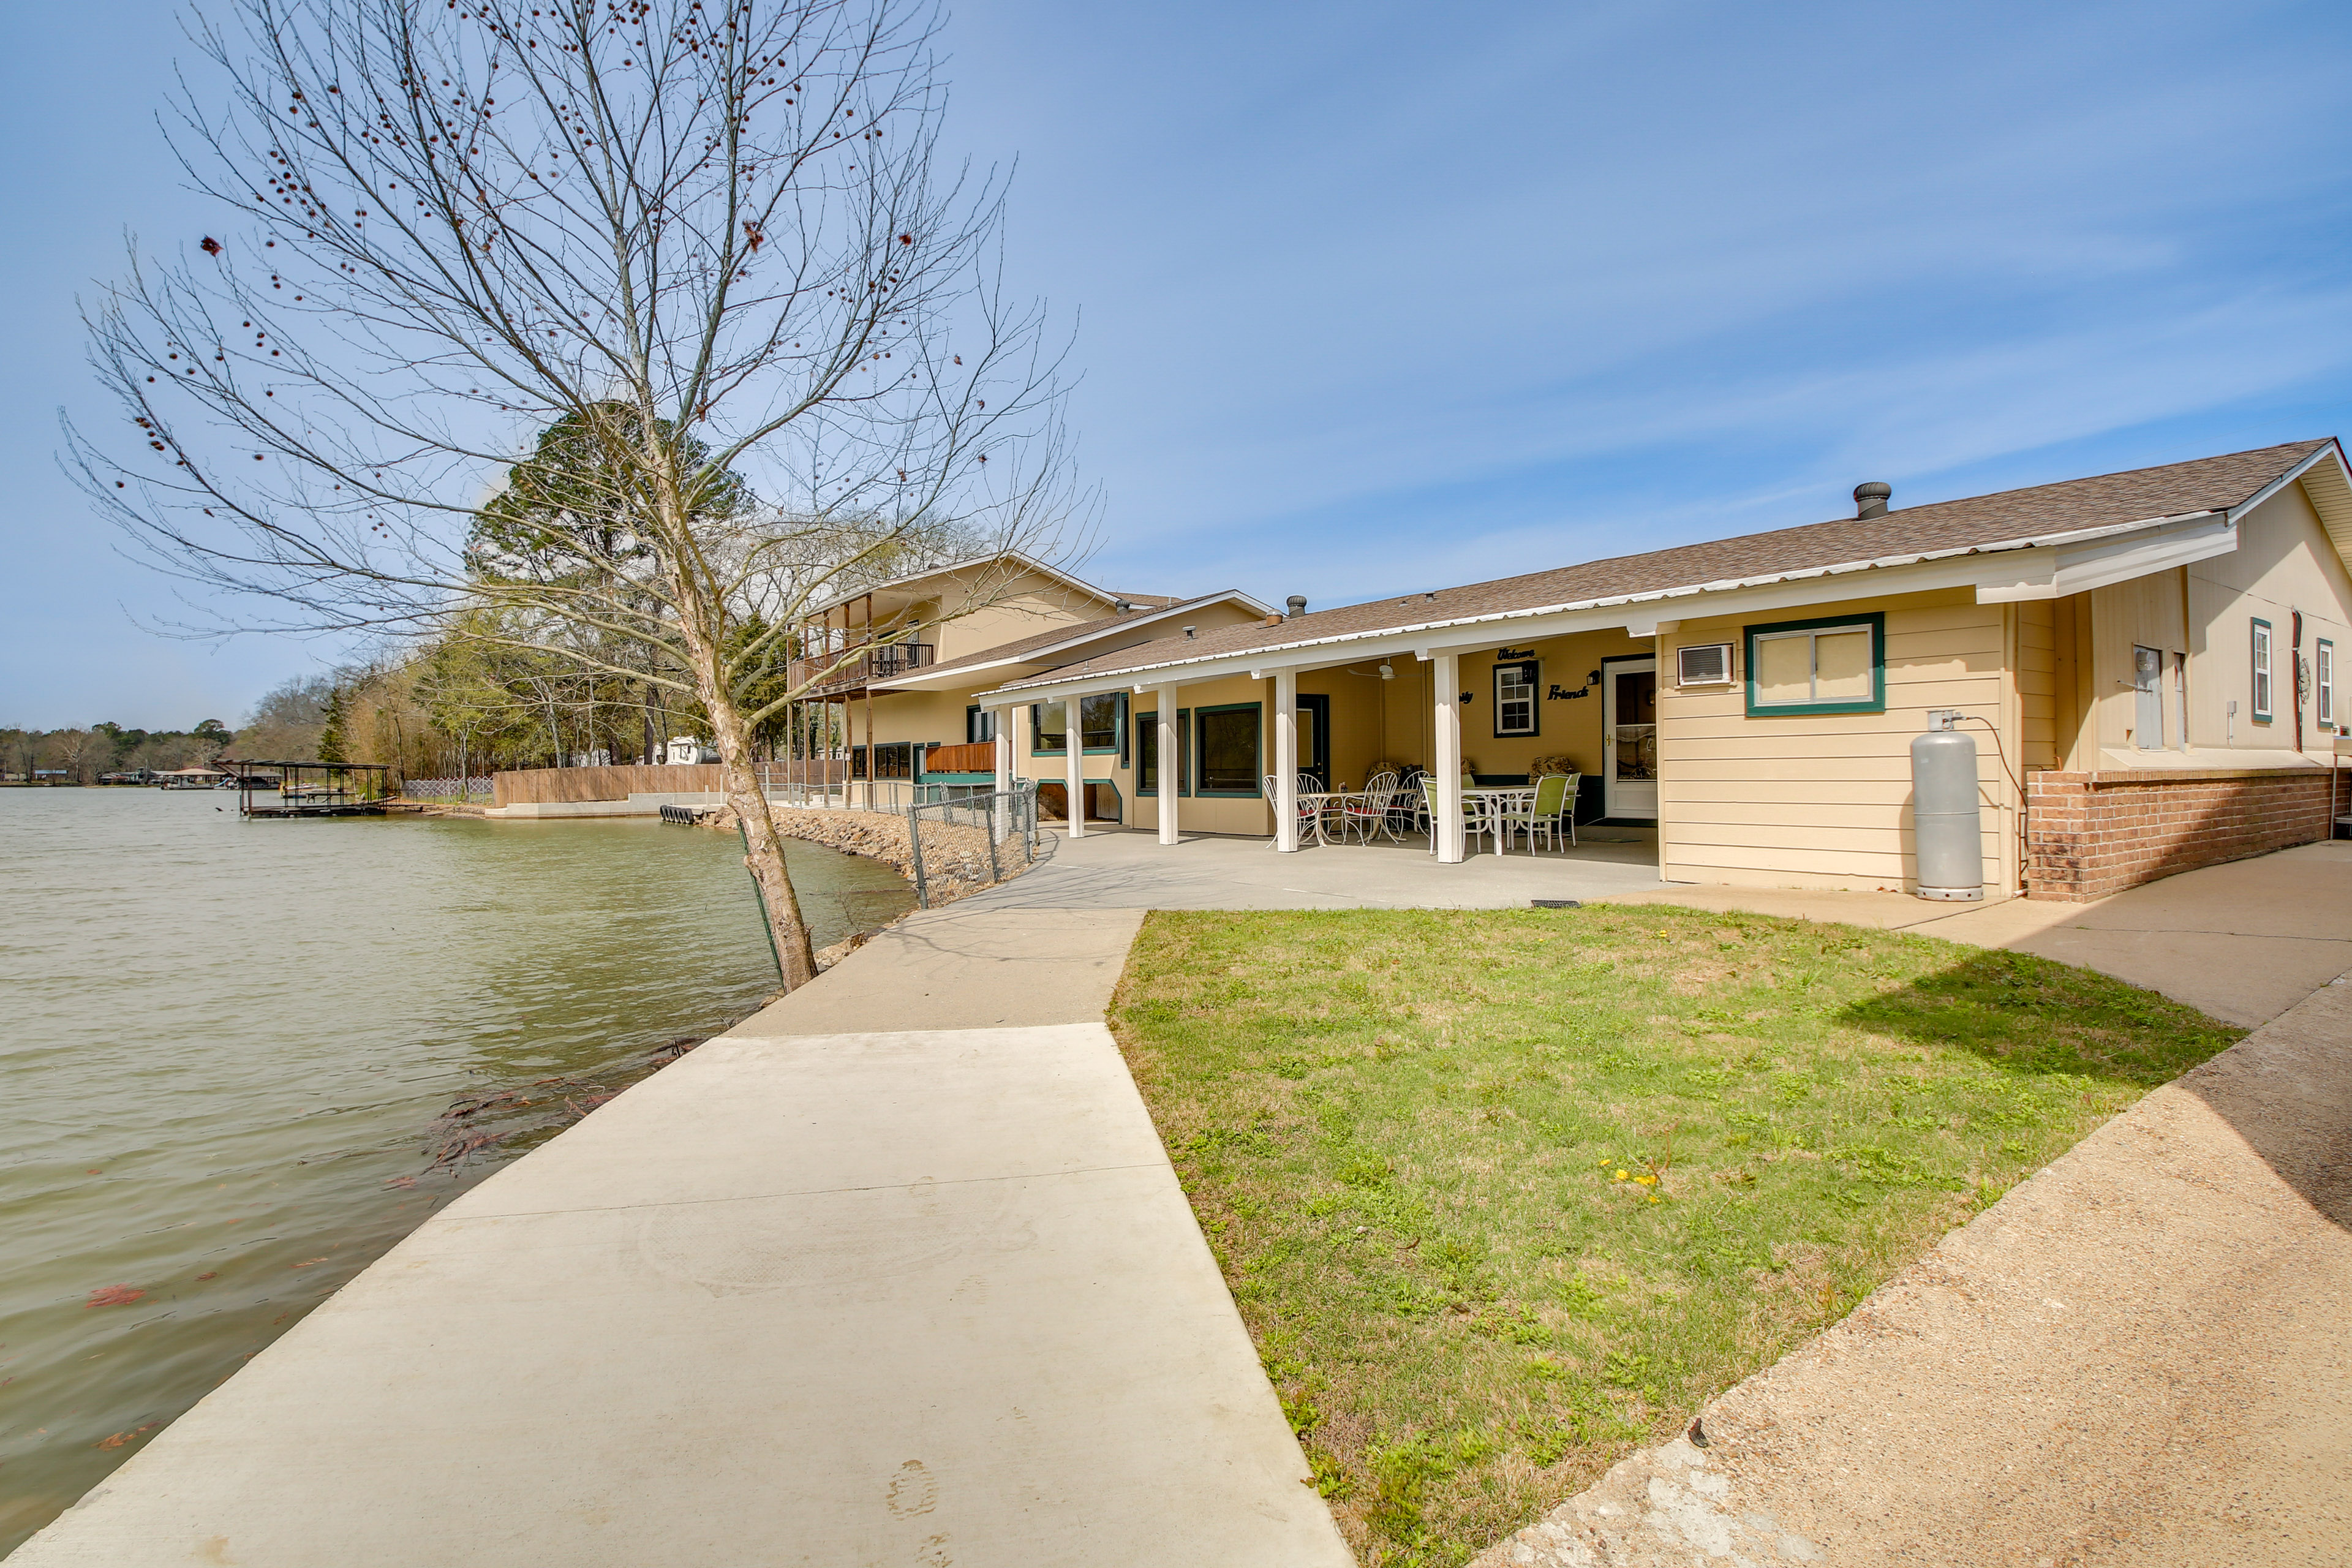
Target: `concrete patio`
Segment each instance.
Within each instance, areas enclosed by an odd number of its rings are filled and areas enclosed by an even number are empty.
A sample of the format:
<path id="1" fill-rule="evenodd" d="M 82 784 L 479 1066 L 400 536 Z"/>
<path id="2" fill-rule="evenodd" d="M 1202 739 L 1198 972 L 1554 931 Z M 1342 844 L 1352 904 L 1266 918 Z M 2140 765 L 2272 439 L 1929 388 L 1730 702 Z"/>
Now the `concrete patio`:
<path id="1" fill-rule="evenodd" d="M 1523 908 L 1533 899 L 1591 900 L 1660 890 L 1654 843 L 1631 836 L 1612 841 L 1588 838 L 1570 851 L 1475 855 L 1463 864 L 1441 865 L 1418 839 L 1316 846 L 1279 854 L 1262 837 L 1190 835 L 1170 847 L 1149 832 L 1091 824 L 1078 840 L 1050 834 L 1040 864 L 1015 880 L 975 897 L 990 907 L 1135 909 Z"/>

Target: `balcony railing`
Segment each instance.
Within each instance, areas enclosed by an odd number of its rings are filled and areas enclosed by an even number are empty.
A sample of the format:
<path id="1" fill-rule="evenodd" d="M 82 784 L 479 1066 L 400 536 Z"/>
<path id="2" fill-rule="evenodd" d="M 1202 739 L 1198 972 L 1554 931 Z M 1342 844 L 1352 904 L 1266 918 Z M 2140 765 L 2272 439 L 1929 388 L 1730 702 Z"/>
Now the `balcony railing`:
<path id="1" fill-rule="evenodd" d="M 937 662 L 937 646 L 915 641 L 874 647 L 852 657 L 810 689 L 810 695 L 824 695 L 859 689 L 872 681 L 892 679 Z M 797 685 L 825 670 L 835 658 L 820 657 L 797 659 L 792 665 L 791 679 Z"/>
<path id="2" fill-rule="evenodd" d="M 996 764 L 994 742 L 974 743 L 932 746 L 925 758 L 924 768 L 926 773 L 993 773 Z"/>

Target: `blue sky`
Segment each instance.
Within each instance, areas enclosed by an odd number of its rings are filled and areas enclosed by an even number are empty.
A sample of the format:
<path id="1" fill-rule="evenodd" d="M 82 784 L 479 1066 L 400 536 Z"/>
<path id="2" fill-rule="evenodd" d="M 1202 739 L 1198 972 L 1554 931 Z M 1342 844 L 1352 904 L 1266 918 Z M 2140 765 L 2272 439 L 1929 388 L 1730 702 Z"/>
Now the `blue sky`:
<path id="1" fill-rule="evenodd" d="M 1856 481 L 1889 480 L 1897 506 L 2331 433 L 2352 427 L 2352 18 L 2342 5 L 1120 5 L 1011 0 L 963 7 L 950 22 L 954 141 L 979 159 L 1019 159 L 1007 254 L 1012 280 L 1080 320 L 1072 416 L 1084 468 L 1108 492 L 1104 542 L 1086 574 L 1130 591 L 1306 593 L 1318 605 L 1843 514 Z M 0 616 L 0 722 L 173 725 L 238 717 L 259 691 L 335 651 L 290 641 L 171 642 L 134 624 L 171 609 L 171 585 L 125 561 L 55 466 L 58 407 L 98 416 L 72 300 L 119 268 L 123 233 L 178 245 L 205 231 L 208 213 L 181 188 L 152 122 L 185 49 L 168 4 L 85 0 L 18 16 L 0 74 L 1 179 L 15 232 L 0 254 L 8 613 Z"/>

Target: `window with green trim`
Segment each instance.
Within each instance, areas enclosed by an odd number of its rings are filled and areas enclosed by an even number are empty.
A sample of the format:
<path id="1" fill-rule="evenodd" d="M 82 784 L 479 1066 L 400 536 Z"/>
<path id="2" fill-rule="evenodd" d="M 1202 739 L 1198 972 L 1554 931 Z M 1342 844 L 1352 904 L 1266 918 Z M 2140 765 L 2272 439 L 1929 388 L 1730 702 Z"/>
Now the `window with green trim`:
<path id="1" fill-rule="evenodd" d="M 1137 795 L 1156 796 L 1160 792 L 1159 714 L 1155 711 L 1137 715 L 1134 721 L 1135 753 L 1137 760 Z M 1191 772 L 1189 763 L 1190 710 L 1178 710 L 1174 728 L 1178 763 L 1178 794 L 1191 795 Z"/>
<path id="2" fill-rule="evenodd" d="M 1083 747 L 1087 753 L 1124 753 L 1122 736 L 1127 700 L 1125 692 L 1086 697 L 1080 701 Z M 1066 754 L 1067 704 L 1061 701 L 1032 704 L 1033 755 Z"/>
<path id="3" fill-rule="evenodd" d="M 1884 615 L 1876 613 L 1746 626 L 1747 710 L 1750 716 L 1879 712 L 1885 710 Z"/>
<path id="4" fill-rule="evenodd" d="M 1260 704 L 1255 702 L 1199 709 L 1192 713 L 1197 785 L 1193 793 L 1197 795 L 1259 796 L 1262 793 Z"/>
<path id="5" fill-rule="evenodd" d="M 2252 718 L 2258 722 L 2270 722 L 2273 717 L 2273 627 L 2267 620 L 2252 618 L 2251 624 Z"/>

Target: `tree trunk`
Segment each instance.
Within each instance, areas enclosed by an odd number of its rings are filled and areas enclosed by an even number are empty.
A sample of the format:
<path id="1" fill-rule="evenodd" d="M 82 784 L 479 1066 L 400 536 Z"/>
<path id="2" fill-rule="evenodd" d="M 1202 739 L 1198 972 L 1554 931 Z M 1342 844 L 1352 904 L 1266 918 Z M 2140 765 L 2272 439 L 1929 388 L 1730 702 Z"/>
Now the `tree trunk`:
<path id="1" fill-rule="evenodd" d="M 740 716 L 731 700 L 707 688 L 704 694 L 721 758 L 723 787 L 743 832 L 747 866 L 760 891 L 785 990 L 794 990 L 816 976 L 813 947 L 783 858 L 781 835 L 776 829 Z"/>
<path id="2" fill-rule="evenodd" d="M 795 990 L 816 976 L 814 949 L 783 857 L 782 843 L 761 784 L 747 730 L 723 675 L 720 641 L 705 636 L 690 622 L 682 628 L 695 683 L 709 716 L 720 756 L 723 790 L 741 828 L 746 865 L 758 889 L 784 991 Z M 680 583 L 681 597 L 692 603 L 692 584 Z"/>

